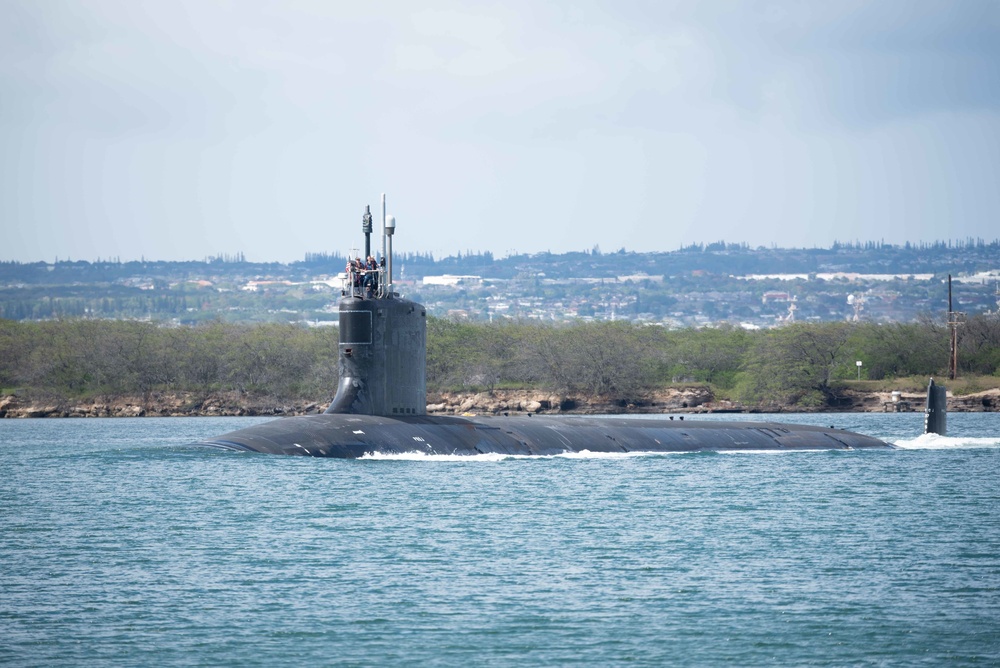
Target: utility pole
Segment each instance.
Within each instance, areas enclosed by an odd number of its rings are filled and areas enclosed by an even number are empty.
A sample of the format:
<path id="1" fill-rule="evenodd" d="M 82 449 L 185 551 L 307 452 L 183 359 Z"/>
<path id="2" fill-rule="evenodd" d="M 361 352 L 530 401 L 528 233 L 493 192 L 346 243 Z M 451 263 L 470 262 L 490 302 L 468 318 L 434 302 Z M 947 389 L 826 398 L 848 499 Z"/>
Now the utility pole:
<path id="1" fill-rule="evenodd" d="M 952 277 L 950 273 L 948 276 L 948 324 L 950 331 L 950 348 L 949 371 L 949 378 L 953 381 L 957 376 L 958 359 L 957 336 L 958 328 L 964 319 L 965 314 L 953 310 L 952 289 Z"/>

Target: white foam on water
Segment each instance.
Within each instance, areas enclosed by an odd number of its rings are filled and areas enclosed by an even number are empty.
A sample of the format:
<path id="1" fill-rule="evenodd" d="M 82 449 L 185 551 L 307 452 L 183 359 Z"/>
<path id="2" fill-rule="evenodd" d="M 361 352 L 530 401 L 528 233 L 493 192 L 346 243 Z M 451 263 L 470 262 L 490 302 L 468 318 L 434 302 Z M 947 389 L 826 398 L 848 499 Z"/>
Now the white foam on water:
<path id="1" fill-rule="evenodd" d="M 508 460 L 533 459 L 614 460 L 642 457 L 655 457 L 698 454 L 709 452 L 725 455 L 772 455 L 820 453 L 845 450 L 840 448 L 823 449 L 771 449 L 662 452 L 595 452 L 584 450 L 577 452 L 570 451 L 553 455 L 527 455 L 495 453 L 488 453 L 471 455 L 461 454 L 430 454 L 419 451 L 413 451 L 402 453 L 391 453 L 369 452 L 359 459 L 368 460 L 450 462 L 500 462 Z M 892 443 L 898 449 L 918 450 L 983 448 L 1000 447 L 1000 437 L 948 437 L 935 434 L 924 434 L 912 439 L 902 439 Z"/>
<path id="2" fill-rule="evenodd" d="M 955 449 L 1000 447 L 1000 437 L 951 437 L 934 434 L 923 434 L 913 439 L 904 439 L 895 441 L 894 446 L 903 449 Z"/>
<path id="3" fill-rule="evenodd" d="M 754 449 L 732 450 L 719 450 L 717 454 L 736 455 L 781 455 L 794 453 L 798 454 L 815 453 L 824 453 L 834 451 L 848 451 L 852 449 L 844 448 L 821 448 L 801 449 L 789 448 L 787 449 Z"/>
<path id="4" fill-rule="evenodd" d="M 640 451 L 630 452 L 592 452 L 588 450 L 583 450 L 578 452 L 567 452 L 552 456 L 552 458 L 575 459 L 624 459 L 640 457 L 648 457 L 665 456 L 683 454 L 691 454 L 687 452 L 644 452 Z"/>
<path id="5" fill-rule="evenodd" d="M 473 455 L 463 455 L 429 454 L 418 451 L 411 451 L 402 453 L 391 453 L 369 452 L 358 459 L 367 460 L 408 461 L 466 462 L 474 461 L 485 462 L 499 462 L 513 457 L 500 453 L 489 453 Z"/>
<path id="6" fill-rule="evenodd" d="M 419 451 L 414 451 L 402 453 L 388 453 L 370 452 L 359 458 L 366 460 L 425 461 L 454 462 L 496 462 L 514 459 L 622 459 L 640 457 L 661 456 L 683 454 L 691 454 L 686 452 L 669 453 L 657 452 L 622 452 L 610 453 L 584 450 L 577 452 L 566 452 L 553 455 L 520 455 L 497 453 L 489 453 L 472 455 L 448 454 L 430 454 Z"/>

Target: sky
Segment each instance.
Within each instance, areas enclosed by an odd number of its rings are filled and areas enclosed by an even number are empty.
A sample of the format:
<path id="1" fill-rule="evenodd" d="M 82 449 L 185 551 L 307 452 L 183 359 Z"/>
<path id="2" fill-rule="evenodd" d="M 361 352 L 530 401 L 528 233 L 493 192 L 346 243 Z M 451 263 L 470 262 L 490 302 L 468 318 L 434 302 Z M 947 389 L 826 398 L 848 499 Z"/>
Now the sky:
<path id="1" fill-rule="evenodd" d="M 836 241 L 913 242 L 1000 236 L 1000 1 L 798 0 L 789 2 L 580 0 L 483 2 L 292 0 L 0 0 L 0 260 L 194 260 L 242 252 L 251 261 L 294 261 L 316 252 L 346 252 L 362 244 L 361 216 L 367 203 L 378 214 L 381 192 L 397 222 L 394 249 L 444 256 L 472 250 L 508 254 L 592 250 L 669 251 L 694 243 L 726 242 L 779 247 L 827 247 Z"/>

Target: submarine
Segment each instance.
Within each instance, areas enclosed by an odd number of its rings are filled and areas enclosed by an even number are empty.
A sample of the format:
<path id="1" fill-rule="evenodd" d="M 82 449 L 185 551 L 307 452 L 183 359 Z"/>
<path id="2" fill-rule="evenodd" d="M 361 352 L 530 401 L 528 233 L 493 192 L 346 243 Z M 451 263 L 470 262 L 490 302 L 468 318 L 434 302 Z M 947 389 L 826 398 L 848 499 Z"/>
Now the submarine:
<path id="1" fill-rule="evenodd" d="M 349 266 L 339 302 L 338 386 L 332 402 L 323 414 L 281 418 L 219 436 L 196 444 L 226 450 L 302 456 L 344 458 L 397 454 L 549 456 L 578 452 L 605 453 L 676 453 L 706 451 L 756 451 L 855 449 L 883 449 L 895 447 L 874 437 L 834 428 L 769 422 L 690 420 L 668 418 L 555 416 L 538 414 L 479 416 L 443 416 L 426 414 L 426 308 L 392 290 L 392 240 L 395 230 L 395 217 L 385 215 L 385 195 L 382 199 L 382 264 L 371 270 Z M 938 387 L 932 415 L 930 390 L 925 428 L 943 428 L 943 388 Z M 372 217 L 368 206 L 362 220 L 367 259 L 371 254 Z"/>

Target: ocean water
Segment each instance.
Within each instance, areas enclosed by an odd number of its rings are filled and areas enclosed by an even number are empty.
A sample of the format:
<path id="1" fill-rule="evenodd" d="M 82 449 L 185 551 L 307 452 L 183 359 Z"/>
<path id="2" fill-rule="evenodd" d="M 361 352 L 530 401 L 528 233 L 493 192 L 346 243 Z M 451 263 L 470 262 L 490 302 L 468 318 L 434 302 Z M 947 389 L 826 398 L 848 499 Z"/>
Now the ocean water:
<path id="1" fill-rule="evenodd" d="M 175 666 L 429 665 L 433 666 L 634 665 L 984 666 L 1000 664 L 1000 414 L 950 414 L 950 437 L 921 436 L 922 414 L 752 416 L 851 428 L 899 443 L 898 450 L 507 458 L 398 457 L 348 461 L 222 452 L 185 444 L 263 421 L 259 418 L 0 420 L 0 664 L 15 666 L 146 665 Z"/>

